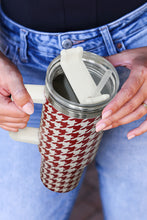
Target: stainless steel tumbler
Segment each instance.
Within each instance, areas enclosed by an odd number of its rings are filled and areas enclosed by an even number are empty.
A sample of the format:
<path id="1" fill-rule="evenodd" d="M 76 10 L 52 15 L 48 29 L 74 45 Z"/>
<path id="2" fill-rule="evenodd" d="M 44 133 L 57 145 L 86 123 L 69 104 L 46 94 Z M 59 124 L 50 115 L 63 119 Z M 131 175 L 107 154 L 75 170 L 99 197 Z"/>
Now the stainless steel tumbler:
<path id="1" fill-rule="evenodd" d="M 34 141 L 31 141 L 32 143 L 37 141 L 41 155 L 41 168 L 40 172 L 42 181 L 45 186 L 51 190 L 58 192 L 67 192 L 75 188 L 79 182 L 81 176 L 84 168 L 93 160 L 96 154 L 103 132 L 96 132 L 95 127 L 97 122 L 101 117 L 101 113 L 104 107 L 110 102 L 117 92 L 119 84 L 119 79 L 115 68 L 105 59 L 93 53 L 83 51 L 83 58 L 82 58 L 97 86 L 103 76 L 107 71 L 111 71 L 111 76 L 110 76 L 101 92 L 103 94 L 107 93 L 111 96 L 106 100 L 93 104 L 82 104 L 78 103 L 77 99 L 64 74 L 60 64 L 60 56 L 56 57 L 50 64 L 47 71 L 45 85 L 45 102 L 43 105 L 41 120 L 39 130 L 33 130 L 31 134 L 35 134 L 36 131 L 38 136 L 34 136 Z M 29 142 L 30 131 L 28 127 L 25 132 L 29 134 L 24 134 L 25 130 L 15 133 L 10 132 L 11 137 L 17 140 L 22 141 Z M 35 95 L 37 98 L 37 90 L 35 90 Z"/>

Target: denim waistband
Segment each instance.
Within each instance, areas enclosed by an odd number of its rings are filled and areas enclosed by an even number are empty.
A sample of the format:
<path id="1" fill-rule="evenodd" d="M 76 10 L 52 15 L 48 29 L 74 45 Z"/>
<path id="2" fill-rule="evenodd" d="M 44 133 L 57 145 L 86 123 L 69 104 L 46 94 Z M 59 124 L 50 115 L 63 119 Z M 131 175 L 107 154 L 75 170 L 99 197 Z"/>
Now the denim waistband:
<path id="1" fill-rule="evenodd" d="M 87 41 L 92 38 L 98 38 L 99 42 L 106 41 L 109 36 L 114 40 L 114 41 L 127 35 L 137 31 L 139 26 L 140 29 L 146 25 L 147 25 L 147 21 L 146 16 L 142 16 L 147 12 L 147 2 L 140 7 L 139 8 L 115 21 L 103 26 L 91 29 L 79 31 L 66 32 L 62 33 L 57 33 L 41 32 L 30 29 L 19 24 L 13 21 L 5 15 L 1 8 L 0 10 L 1 14 L 1 27 L 5 29 L 5 33 L 11 32 L 11 39 L 18 43 L 20 38 L 23 45 L 27 40 L 27 47 L 33 47 L 37 50 L 43 50 L 44 47 L 45 51 L 47 47 L 51 47 L 53 45 L 60 50 L 65 48 L 66 49 L 81 43 Z M 107 38 L 105 38 L 105 34 L 107 34 Z"/>

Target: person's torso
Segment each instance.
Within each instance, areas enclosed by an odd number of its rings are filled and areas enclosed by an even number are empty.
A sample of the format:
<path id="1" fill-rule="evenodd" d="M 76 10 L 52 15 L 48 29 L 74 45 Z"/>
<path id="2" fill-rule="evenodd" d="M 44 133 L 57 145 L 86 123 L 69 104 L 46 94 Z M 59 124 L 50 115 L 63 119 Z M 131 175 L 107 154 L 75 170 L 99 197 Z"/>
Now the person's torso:
<path id="1" fill-rule="evenodd" d="M 143 0 L 125 0 L 121 1 L 115 0 L 73 0 L 75 1 L 67 0 L 52 0 L 54 1 L 44 0 L 1 0 L 2 8 L 8 17 L 21 24 L 32 29 L 49 32 L 61 32 L 66 31 L 81 30 L 85 29 L 92 28 L 106 24 L 113 21 L 130 12 L 140 6 L 147 1 Z"/>

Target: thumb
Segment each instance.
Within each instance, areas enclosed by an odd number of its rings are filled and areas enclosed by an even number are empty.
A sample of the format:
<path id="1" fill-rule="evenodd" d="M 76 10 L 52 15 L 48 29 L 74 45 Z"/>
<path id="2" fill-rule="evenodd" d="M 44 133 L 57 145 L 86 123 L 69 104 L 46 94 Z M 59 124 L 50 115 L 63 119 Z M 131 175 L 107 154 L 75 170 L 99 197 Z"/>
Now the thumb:
<path id="1" fill-rule="evenodd" d="M 30 95 L 29 94 L 26 89 L 23 83 L 23 80 L 21 75 L 20 74 L 16 76 L 18 77 L 13 77 L 10 82 L 8 87 L 12 97 L 17 107 L 23 111 L 24 112 L 30 115 L 33 114 L 34 110 L 34 105 Z"/>
<path id="2" fill-rule="evenodd" d="M 128 51 L 124 51 L 118 54 L 116 54 L 106 57 L 105 57 L 112 65 L 116 67 L 119 66 L 124 66 L 130 69 L 132 65 L 132 58 L 134 57 L 130 56 L 130 52 Z"/>

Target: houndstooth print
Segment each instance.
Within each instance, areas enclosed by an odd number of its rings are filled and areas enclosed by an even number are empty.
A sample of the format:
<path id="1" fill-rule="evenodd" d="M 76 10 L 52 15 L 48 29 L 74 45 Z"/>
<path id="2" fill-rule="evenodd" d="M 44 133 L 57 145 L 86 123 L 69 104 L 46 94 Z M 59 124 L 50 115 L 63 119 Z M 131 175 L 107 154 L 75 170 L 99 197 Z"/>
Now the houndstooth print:
<path id="1" fill-rule="evenodd" d="M 96 118 L 88 119 L 83 119 L 73 118 L 69 117 L 58 111 L 47 101 L 43 106 L 41 122 L 40 127 L 40 139 L 39 150 L 42 156 L 41 169 L 41 179 L 45 186 L 50 189 L 57 192 L 66 192 L 71 190 L 76 187 L 79 181 L 83 171 L 84 167 L 88 165 L 94 158 L 96 154 L 98 147 L 100 141 L 102 136 L 102 132 L 98 133 L 95 130 L 95 123 L 99 120 L 100 116 Z"/>

